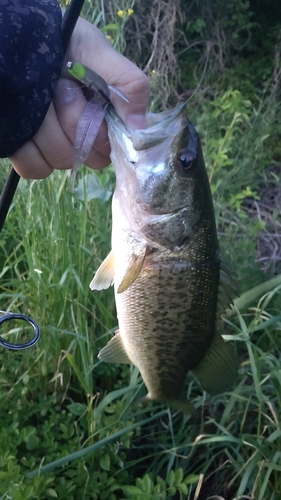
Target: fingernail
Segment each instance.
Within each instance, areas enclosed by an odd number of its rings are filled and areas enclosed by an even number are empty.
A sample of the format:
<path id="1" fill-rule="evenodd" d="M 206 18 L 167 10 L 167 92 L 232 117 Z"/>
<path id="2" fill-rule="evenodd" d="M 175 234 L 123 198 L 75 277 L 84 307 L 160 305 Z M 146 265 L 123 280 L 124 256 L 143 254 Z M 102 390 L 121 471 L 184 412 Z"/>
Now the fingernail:
<path id="1" fill-rule="evenodd" d="M 130 114 L 126 116 L 125 122 L 126 126 L 131 129 L 134 130 L 147 128 L 146 117 L 145 115 L 141 114 Z"/>
<path id="2" fill-rule="evenodd" d="M 72 80 L 64 79 L 60 79 L 58 82 L 54 95 L 54 99 L 57 104 L 66 104 L 71 102 L 75 99 L 77 91 L 78 85 L 71 81 Z"/>

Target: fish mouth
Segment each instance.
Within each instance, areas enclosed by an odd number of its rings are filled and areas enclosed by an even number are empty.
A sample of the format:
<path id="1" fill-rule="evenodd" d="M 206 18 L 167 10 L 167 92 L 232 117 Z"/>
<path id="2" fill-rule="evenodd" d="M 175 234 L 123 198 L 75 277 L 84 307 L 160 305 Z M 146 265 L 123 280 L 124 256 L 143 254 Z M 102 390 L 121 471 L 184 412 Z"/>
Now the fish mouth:
<path id="1" fill-rule="evenodd" d="M 113 107 L 109 105 L 106 114 L 106 118 L 111 146 L 111 161 L 115 165 L 116 181 L 115 199 L 119 199 L 123 211 L 134 230 L 143 235 L 147 234 L 149 239 L 153 242 L 152 231 L 160 232 L 162 227 L 171 232 L 171 237 L 159 235 L 160 241 L 169 239 L 169 243 L 173 248 L 179 239 L 175 234 L 176 228 L 185 233 L 185 223 L 181 221 L 181 215 L 185 220 L 186 205 L 187 201 L 186 196 L 179 202 L 166 203 L 166 192 L 162 194 L 162 186 L 172 186 L 173 168 L 171 161 L 171 153 L 173 141 L 187 125 L 187 119 L 183 110 L 185 104 L 179 104 L 176 108 L 156 114 L 148 114 L 148 129 L 130 130 L 117 114 Z"/>
<path id="2" fill-rule="evenodd" d="M 164 176 L 166 178 L 170 177 L 169 168 L 169 160 L 171 152 L 171 147 L 175 137 L 177 137 L 186 126 L 187 119 L 183 110 L 186 104 L 180 103 L 175 108 L 159 113 L 148 113 L 147 118 L 148 128 L 144 129 L 133 130 L 128 128 L 117 114 L 113 107 L 109 105 L 106 112 L 106 119 L 108 126 L 108 132 L 111 145 L 111 159 L 113 164 L 115 164 L 116 184 L 116 189 L 120 192 L 121 198 L 126 193 L 131 195 L 131 201 L 151 216 L 155 214 L 165 217 L 169 216 L 170 212 L 159 204 L 149 200 L 143 193 L 147 188 L 148 192 L 155 187 L 155 183 Z"/>
<path id="3" fill-rule="evenodd" d="M 179 118 L 185 105 L 186 104 L 182 103 L 177 105 L 174 109 L 155 114 L 148 114 L 148 128 L 144 129 L 137 129 L 131 133 L 133 146 L 136 151 L 141 151 L 161 143 L 171 136 L 175 136 L 179 133 L 179 129 L 184 127 L 187 119 L 183 116 L 183 127 L 177 118 Z"/>
<path id="4" fill-rule="evenodd" d="M 175 108 L 158 113 L 147 113 L 147 128 L 132 130 L 125 125 L 112 106 L 108 106 L 106 113 L 106 120 L 109 127 L 120 140 L 126 136 L 131 141 L 133 149 L 137 152 L 144 150 L 159 144 L 166 140 L 168 137 L 175 136 L 183 129 L 186 123 L 186 118 L 182 112 L 185 106 L 185 103 L 180 103 Z M 182 120 L 178 120 L 181 116 Z"/>

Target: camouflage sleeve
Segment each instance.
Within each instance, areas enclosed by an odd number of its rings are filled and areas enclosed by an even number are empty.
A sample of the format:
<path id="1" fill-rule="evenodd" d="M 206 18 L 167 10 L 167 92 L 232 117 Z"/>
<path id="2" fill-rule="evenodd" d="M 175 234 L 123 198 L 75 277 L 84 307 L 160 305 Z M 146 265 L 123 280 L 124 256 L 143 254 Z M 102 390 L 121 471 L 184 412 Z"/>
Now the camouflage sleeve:
<path id="1" fill-rule="evenodd" d="M 56 0 L 0 0 L 0 157 L 7 157 L 14 153 L 37 132 L 46 114 L 54 92 L 55 87 L 61 71 L 63 59 L 63 53 L 61 35 L 61 10 Z"/>

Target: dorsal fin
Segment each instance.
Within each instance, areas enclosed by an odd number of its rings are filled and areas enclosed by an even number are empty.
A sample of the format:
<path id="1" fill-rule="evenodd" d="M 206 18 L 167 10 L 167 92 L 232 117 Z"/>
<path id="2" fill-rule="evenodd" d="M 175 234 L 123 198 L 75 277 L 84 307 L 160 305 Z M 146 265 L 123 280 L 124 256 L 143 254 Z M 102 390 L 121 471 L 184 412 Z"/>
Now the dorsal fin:
<path id="1" fill-rule="evenodd" d="M 218 295 L 216 321 L 220 320 L 222 315 L 226 312 L 226 310 L 230 308 L 234 298 L 238 296 L 237 289 L 237 283 L 234 277 L 228 267 L 222 262 L 220 264 L 220 277 Z"/>
<path id="2" fill-rule="evenodd" d="M 211 345 L 201 362 L 192 371 L 207 392 L 213 395 L 218 394 L 227 390 L 230 390 L 234 384 L 237 377 L 237 373 L 239 362 L 230 344 L 224 341 L 220 334 L 216 331 Z"/>

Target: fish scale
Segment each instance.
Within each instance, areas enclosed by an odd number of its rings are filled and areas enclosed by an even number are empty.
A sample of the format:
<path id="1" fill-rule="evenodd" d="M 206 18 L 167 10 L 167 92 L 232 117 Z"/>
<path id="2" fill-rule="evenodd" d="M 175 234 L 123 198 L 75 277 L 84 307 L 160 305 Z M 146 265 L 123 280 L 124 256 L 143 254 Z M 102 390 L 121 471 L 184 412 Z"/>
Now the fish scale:
<path id="1" fill-rule="evenodd" d="M 130 357 L 131 352 L 137 353 L 132 359 L 138 367 L 147 386 L 152 399 L 171 399 L 171 395 L 182 396 L 185 377 L 188 371 L 193 369 L 200 361 L 204 352 L 210 344 L 212 339 L 211 333 L 215 322 L 214 314 L 209 312 L 209 308 L 204 307 L 205 297 L 209 291 L 209 287 L 197 294 L 192 293 L 192 282 L 198 283 L 202 277 L 206 281 L 205 276 L 198 277 L 198 273 L 206 275 L 206 272 L 177 272 L 167 268 L 162 272 L 155 269 L 151 274 L 151 268 L 146 269 L 145 264 L 143 271 L 129 289 L 116 298 L 117 309 L 124 310 L 124 314 L 120 316 L 119 326 L 123 336 L 124 346 L 130 346 L 127 351 Z M 142 305 L 139 309 L 136 303 L 136 296 Z M 217 271 L 213 269 L 209 274 L 216 275 Z M 198 317 L 198 305 L 202 311 Z M 213 290 L 213 280 L 209 280 Z M 153 296 L 150 290 L 156 290 Z M 201 332 L 206 332 L 204 338 Z"/>

